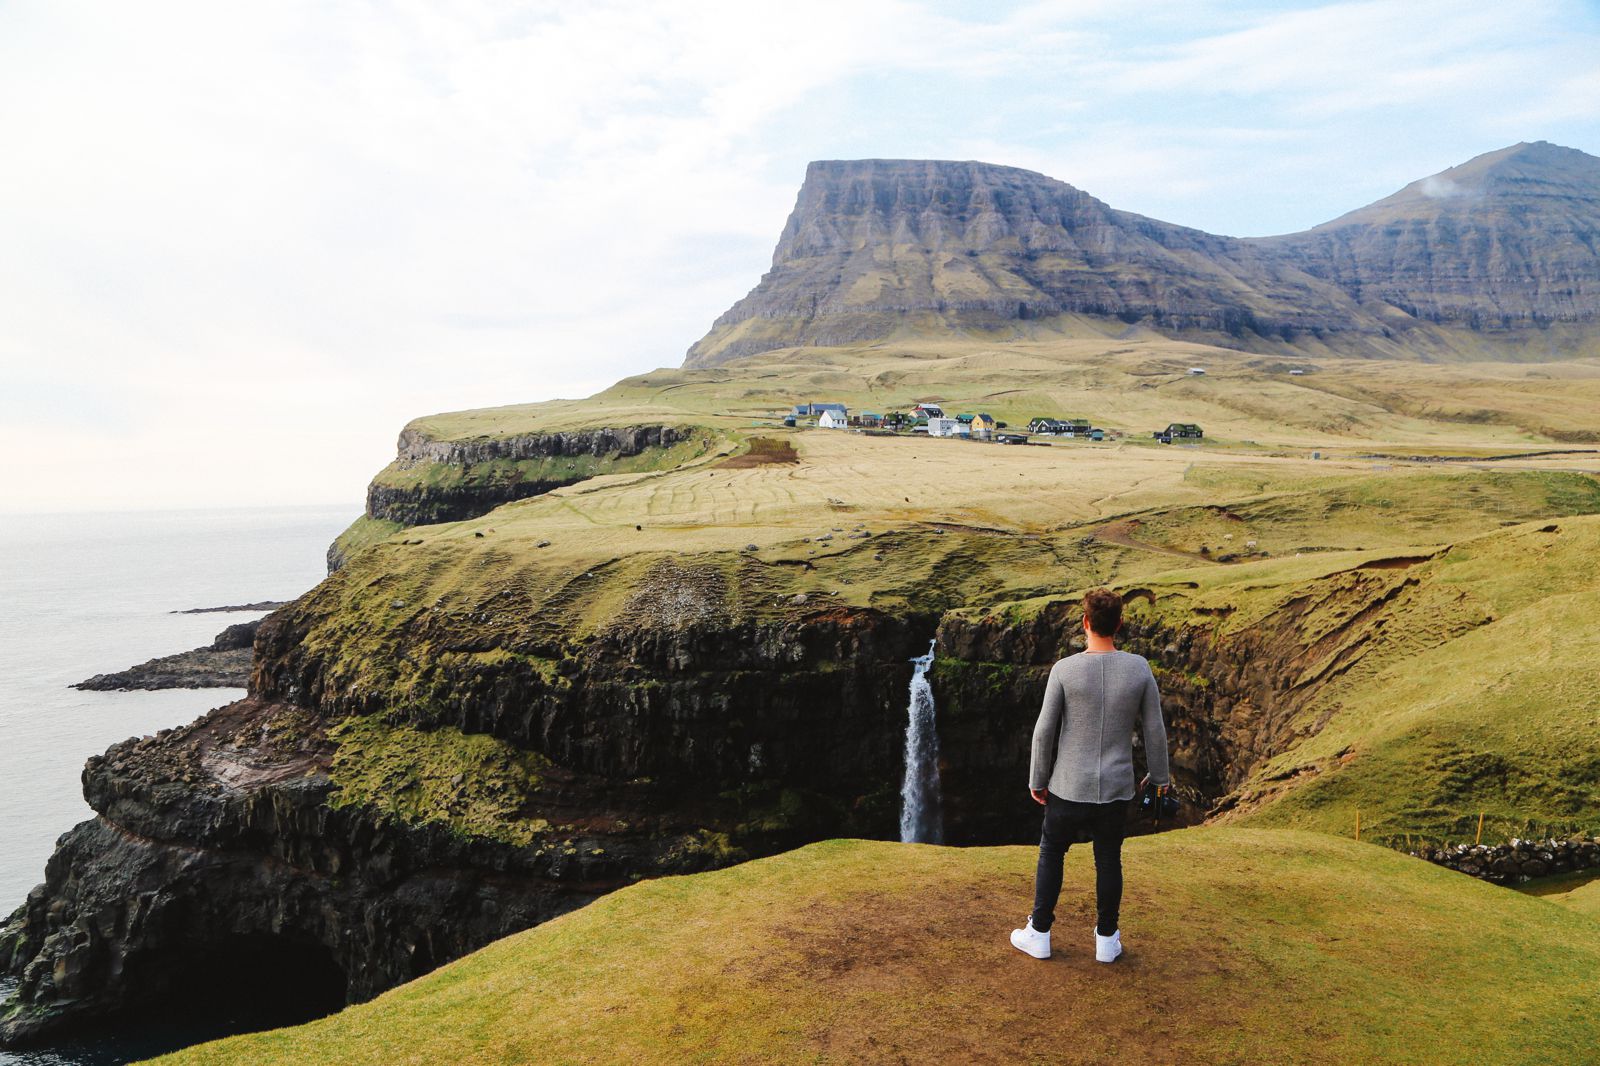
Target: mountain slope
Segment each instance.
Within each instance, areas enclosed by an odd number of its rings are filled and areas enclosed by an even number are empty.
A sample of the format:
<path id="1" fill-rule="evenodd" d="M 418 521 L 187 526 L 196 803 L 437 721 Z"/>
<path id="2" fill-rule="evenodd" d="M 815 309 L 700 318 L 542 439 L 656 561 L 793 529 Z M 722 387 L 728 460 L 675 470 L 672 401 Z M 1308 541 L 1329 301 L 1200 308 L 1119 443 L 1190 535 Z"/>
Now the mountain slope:
<path id="1" fill-rule="evenodd" d="M 1263 240 L 1257 246 L 1282 251 L 1314 276 L 1331 281 L 1354 297 L 1380 300 L 1426 320 L 1455 322 L 1478 328 L 1561 321 L 1594 321 L 1600 313 L 1600 157 L 1543 142 L 1504 148 L 1411 184 L 1395 194 L 1304 233 Z"/>
<path id="2" fill-rule="evenodd" d="M 1591 977 L 1600 960 L 1600 924 L 1585 915 L 1349 840 L 1308 833 L 1207 829 L 1132 839 L 1126 848 L 1125 956 L 1111 967 L 1092 961 L 1090 869 L 1086 848 L 1070 853 L 1053 959 L 1041 962 L 1019 955 L 1005 939 L 1030 906 L 1033 848 L 946 849 L 861 841 L 831 841 L 724 871 L 643 883 L 493 946 L 368 1003 L 305 1026 L 199 1046 L 161 1061 L 177 1064 L 686 1061 L 707 1062 L 1104 1062 L 1109 1061 L 1502 1063 L 1571 1061 L 1600 1040 L 1600 994 Z"/>
<path id="3" fill-rule="evenodd" d="M 1492 152 L 1306 233 L 1250 240 L 1218 236 L 1117 210 L 1065 183 L 1029 171 L 971 161 L 871 160 L 813 162 L 775 252 L 772 269 L 689 350 L 685 366 L 696 367 L 782 347 L 841 345 L 911 335 L 969 334 L 995 339 L 1063 335 L 1120 336 L 1134 328 L 1260 350 L 1298 349 L 1413 358 L 1548 356 L 1592 352 L 1600 316 L 1600 159 L 1541 142 Z"/>

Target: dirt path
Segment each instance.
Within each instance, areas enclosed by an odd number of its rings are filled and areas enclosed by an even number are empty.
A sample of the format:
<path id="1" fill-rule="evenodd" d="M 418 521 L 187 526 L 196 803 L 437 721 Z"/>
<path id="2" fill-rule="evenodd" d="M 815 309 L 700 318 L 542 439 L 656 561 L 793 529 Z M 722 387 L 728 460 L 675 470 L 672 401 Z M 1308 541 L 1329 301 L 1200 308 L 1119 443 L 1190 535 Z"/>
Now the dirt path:
<path id="1" fill-rule="evenodd" d="M 1215 561 L 1207 556 L 1153 544 L 1136 539 L 1132 534 L 1141 524 L 1136 518 L 1107 524 L 1094 530 L 1091 534 L 1094 538 L 1103 542 L 1199 562 L 1214 563 Z"/>

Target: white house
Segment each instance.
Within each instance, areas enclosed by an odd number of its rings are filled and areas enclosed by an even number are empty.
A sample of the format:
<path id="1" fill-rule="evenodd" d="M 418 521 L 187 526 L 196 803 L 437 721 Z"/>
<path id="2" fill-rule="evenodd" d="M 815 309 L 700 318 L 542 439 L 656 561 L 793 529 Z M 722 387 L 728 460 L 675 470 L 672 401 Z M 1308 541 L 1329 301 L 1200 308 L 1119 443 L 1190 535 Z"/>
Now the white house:
<path id="1" fill-rule="evenodd" d="M 965 424 L 954 418 L 940 417 L 929 418 L 927 429 L 930 436 L 941 437 L 965 436 L 970 435 L 970 428 Z"/>
<path id="2" fill-rule="evenodd" d="M 835 410 L 831 408 L 823 411 L 817 422 L 818 428 L 835 429 L 842 429 L 847 428 L 848 424 L 847 412 L 843 410 Z"/>

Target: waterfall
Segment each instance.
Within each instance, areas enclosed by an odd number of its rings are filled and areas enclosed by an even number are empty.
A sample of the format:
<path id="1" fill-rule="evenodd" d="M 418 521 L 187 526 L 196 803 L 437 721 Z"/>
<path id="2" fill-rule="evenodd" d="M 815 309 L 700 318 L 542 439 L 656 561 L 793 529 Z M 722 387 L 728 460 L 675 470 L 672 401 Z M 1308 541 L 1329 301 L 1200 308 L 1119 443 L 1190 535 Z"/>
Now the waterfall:
<path id="1" fill-rule="evenodd" d="M 934 657 L 934 642 L 930 641 L 929 653 L 911 660 L 915 666 L 909 689 L 900 826 L 901 842 L 943 843 L 942 801 L 938 764 L 938 738 L 935 721 L 935 703 L 931 686 L 926 676 Z"/>

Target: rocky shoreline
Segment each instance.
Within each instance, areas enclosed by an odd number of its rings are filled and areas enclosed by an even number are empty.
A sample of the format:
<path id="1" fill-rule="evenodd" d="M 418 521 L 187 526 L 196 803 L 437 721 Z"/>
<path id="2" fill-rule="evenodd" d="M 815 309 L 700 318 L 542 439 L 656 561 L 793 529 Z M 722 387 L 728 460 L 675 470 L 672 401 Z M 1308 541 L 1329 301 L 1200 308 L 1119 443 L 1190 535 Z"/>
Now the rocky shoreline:
<path id="1" fill-rule="evenodd" d="M 269 612 L 288 605 L 289 601 L 259 601 L 254 603 L 185 609 L 169 612 L 175 614 L 237 613 L 250 612 Z"/>
<path id="2" fill-rule="evenodd" d="M 262 620 L 258 619 L 229 626 L 219 633 L 211 645 L 176 654 L 154 658 L 123 671 L 95 675 L 69 687 L 91 691 L 116 691 L 213 688 L 245 688 L 248 684 L 253 662 L 252 646 Z"/>

